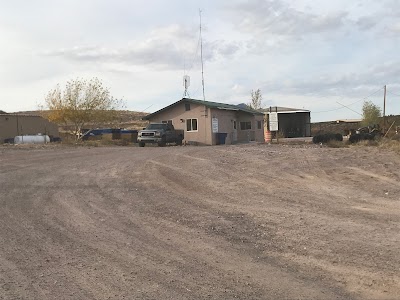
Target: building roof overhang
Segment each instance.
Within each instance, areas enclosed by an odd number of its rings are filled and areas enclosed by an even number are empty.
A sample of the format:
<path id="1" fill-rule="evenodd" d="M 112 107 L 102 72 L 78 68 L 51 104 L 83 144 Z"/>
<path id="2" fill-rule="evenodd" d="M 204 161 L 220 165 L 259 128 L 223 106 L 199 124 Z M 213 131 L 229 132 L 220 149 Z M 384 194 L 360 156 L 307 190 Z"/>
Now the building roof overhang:
<path id="1" fill-rule="evenodd" d="M 270 112 L 275 113 L 309 113 L 312 111 L 308 110 L 295 108 L 281 107 L 273 106 L 275 107 L 266 108 L 261 110 L 268 115 Z"/>
<path id="2" fill-rule="evenodd" d="M 214 102 L 194 99 L 188 98 L 182 98 L 182 99 L 167 106 L 161 109 L 142 118 L 144 120 L 148 120 L 154 116 L 171 108 L 179 104 L 184 102 L 197 104 L 206 106 L 206 107 L 223 110 L 239 111 L 242 112 L 255 115 L 263 115 L 264 113 L 256 110 L 239 107 L 240 106 L 230 104 Z"/>

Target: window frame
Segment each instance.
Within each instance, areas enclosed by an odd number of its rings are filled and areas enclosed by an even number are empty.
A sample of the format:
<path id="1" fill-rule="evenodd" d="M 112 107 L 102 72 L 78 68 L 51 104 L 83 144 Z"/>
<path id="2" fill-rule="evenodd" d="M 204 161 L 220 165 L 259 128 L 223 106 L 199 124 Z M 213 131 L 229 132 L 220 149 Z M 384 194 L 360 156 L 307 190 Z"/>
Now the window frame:
<path id="1" fill-rule="evenodd" d="M 240 130 L 243 131 L 248 130 L 252 130 L 252 122 L 250 121 L 241 121 L 239 125 Z M 249 127 L 246 125 L 250 125 Z M 241 125 L 244 124 L 244 126 Z"/>
<path id="2" fill-rule="evenodd" d="M 190 118 L 186 119 L 186 131 L 189 132 L 198 132 L 199 122 L 198 123 L 198 118 Z M 196 130 L 193 130 L 193 120 L 196 120 Z M 190 121 L 190 126 L 191 130 L 188 130 L 188 121 Z"/>
<path id="3" fill-rule="evenodd" d="M 262 129 L 262 121 L 258 120 L 257 123 L 257 128 L 258 130 Z"/>
<path id="4" fill-rule="evenodd" d="M 190 111 L 191 110 L 190 103 L 185 103 L 185 111 Z"/>

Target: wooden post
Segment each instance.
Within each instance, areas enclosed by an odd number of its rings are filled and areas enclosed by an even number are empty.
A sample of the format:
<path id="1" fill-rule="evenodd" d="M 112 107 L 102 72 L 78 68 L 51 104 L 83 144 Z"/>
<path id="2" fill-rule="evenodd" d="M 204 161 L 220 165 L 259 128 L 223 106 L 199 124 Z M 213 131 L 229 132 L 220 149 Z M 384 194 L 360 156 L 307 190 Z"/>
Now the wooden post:
<path id="1" fill-rule="evenodd" d="M 276 106 L 277 119 L 278 125 L 278 131 L 276 132 L 277 142 L 278 144 L 279 142 L 279 136 L 278 138 L 279 134 L 279 120 L 278 111 L 278 107 Z"/>
<path id="2" fill-rule="evenodd" d="M 386 124 L 386 84 L 384 87 L 384 99 L 383 114 L 383 132 L 385 132 Z"/>
<path id="3" fill-rule="evenodd" d="M 386 137 L 390 130 L 392 128 L 396 121 L 393 121 L 392 125 L 390 126 L 388 130 L 384 135 L 384 137 Z"/>
<path id="4" fill-rule="evenodd" d="M 270 121 L 270 115 L 268 115 L 268 126 L 269 130 L 271 133 L 271 144 L 273 139 L 273 138 L 271 129 L 269 125 L 270 125 L 269 122 L 270 124 L 269 119 Z M 272 108 L 270 105 L 269 110 L 270 114 L 272 112 Z"/>

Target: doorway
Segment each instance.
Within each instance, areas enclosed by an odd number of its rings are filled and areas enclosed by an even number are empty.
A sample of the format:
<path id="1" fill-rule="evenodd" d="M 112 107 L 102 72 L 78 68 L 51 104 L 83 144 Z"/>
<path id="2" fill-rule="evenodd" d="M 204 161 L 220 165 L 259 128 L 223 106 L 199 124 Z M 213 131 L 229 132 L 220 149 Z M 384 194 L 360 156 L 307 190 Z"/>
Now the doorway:
<path id="1" fill-rule="evenodd" d="M 236 143 L 237 141 L 237 121 L 235 118 L 232 122 L 232 127 L 233 125 L 232 132 L 232 143 Z"/>

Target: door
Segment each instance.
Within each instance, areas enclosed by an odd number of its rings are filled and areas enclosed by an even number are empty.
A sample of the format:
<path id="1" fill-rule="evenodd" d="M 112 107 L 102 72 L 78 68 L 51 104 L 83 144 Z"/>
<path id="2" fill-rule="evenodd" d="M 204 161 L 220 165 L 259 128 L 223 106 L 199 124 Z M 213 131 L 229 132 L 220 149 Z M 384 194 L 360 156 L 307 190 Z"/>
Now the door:
<path id="1" fill-rule="evenodd" d="M 166 130 L 166 141 L 167 143 L 172 142 L 176 141 L 175 140 L 175 132 L 172 125 L 172 121 L 170 124 L 168 121 L 167 125 L 168 123 Z"/>
<path id="2" fill-rule="evenodd" d="M 237 122 L 235 118 L 232 123 L 233 124 L 232 135 L 232 143 L 236 143 L 237 141 Z"/>

